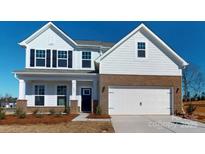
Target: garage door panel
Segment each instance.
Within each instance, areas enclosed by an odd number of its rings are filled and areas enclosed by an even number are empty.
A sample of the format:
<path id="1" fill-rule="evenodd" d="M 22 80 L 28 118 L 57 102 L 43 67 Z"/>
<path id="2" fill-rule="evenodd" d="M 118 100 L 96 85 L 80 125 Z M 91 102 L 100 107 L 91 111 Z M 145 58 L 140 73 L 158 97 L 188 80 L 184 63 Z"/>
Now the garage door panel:
<path id="1" fill-rule="evenodd" d="M 117 87 L 113 88 L 109 88 L 109 114 L 114 115 L 130 115 L 151 114 L 170 114 L 170 101 L 171 103 L 170 97 L 170 89 L 158 88 L 144 88 L 120 87 Z"/>

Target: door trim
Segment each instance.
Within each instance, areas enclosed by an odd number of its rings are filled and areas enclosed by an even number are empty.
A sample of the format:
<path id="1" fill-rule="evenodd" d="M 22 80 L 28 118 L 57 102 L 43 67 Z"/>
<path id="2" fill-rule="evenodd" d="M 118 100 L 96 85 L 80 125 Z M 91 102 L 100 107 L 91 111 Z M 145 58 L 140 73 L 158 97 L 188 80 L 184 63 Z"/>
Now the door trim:
<path id="1" fill-rule="evenodd" d="M 89 86 L 82 86 L 81 88 L 80 86 L 81 98 L 81 112 L 83 112 L 82 109 L 82 89 L 89 89 L 92 91 L 90 92 L 91 98 L 91 106 L 90 113 L 94 112 L 92 111 L 93 105 L 93 88 Z"/>

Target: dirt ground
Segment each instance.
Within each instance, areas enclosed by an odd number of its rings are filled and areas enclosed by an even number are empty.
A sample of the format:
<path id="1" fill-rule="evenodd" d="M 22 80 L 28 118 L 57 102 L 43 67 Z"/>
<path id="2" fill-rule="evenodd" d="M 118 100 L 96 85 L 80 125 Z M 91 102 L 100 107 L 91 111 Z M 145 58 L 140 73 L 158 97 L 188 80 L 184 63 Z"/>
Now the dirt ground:
<path id="1" fill-rule="evenodd" d="M 44 124 L 26 125 L 0 125 L 0 133 L 113 133 L 114 131 L 111 122 L 101 122 L 87 121 L 83 122 L 77 121 L 73 121 L 71 122 L 56 124 L 48 124 L 50 125 Z"/>
<path id="2" fill-rule="evenodd" d="M 31 115 L 26 115 L 26 117 L 24 118 L 18 118 L 17 116 L 13 115 L 7 115 L 5 118 L 5 119 L 0 120 L 0 125 L 10 125 L 15 124 L 19 125 L 34 124 L 54 124 L 63 123 L 63 122 L 65 123 L 71 121 L 77 116 L 79 115 L 70 114 L 60 115 L 35 115 L 29 114 Z"/>

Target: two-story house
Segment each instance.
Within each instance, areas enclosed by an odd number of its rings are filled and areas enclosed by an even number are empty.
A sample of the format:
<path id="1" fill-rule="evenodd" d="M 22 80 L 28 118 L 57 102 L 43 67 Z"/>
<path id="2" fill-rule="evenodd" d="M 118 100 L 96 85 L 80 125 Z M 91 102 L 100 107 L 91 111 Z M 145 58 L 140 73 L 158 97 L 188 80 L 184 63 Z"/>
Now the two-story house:
<path id="1" fill-rule="evenodd" d="M 40 108 L 46 111 L 52 108 L 63 110 L 65 104 L 71 108 L 71 112 L 93 112 L 97 104 L 101 106 L 102 113 L 114 115 L 119 114 L 127 115 L 148 114 L 172 114 L 178 110 L 180 111 L 181 101 L 181 82 L 182 70 L 188 64 L 158 37 L 144 25 L 142 24 L 135 29 L 116 44 L 93 41 L 76 41 L 72 39 L 52 23 L 50 22 L 44 26 L 29 37 L 23 41 L 19 43 L 25 50 L 26 65 L 24 70 L 18 70 L 13 72 L 19 81 L 19 94 L 18 103 L 27 106 L 28 111 Z"/>

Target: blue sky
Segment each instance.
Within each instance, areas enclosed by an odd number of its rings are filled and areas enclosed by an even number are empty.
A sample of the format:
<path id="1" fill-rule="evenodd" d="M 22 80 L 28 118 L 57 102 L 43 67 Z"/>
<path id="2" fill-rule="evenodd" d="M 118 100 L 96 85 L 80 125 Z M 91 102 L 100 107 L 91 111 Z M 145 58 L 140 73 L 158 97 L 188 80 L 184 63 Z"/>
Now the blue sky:
<path id="1" fill-rule="evenodd" d="M 17 97 L 18 95 L 18 84 L 17 80 L 13 77 L 12 71 L 18 69 L 23 69 L 25 65 L 25 50 L 17 44 L 23 40 L 48 22 L 0 22 L 0 51 L 1 55 L 0 66 L 0 95 L 7 93 Z M 205 64 L 204 60 L 205 56 L 205 22 L 143 22 L 147 26 L 173 49 L 188 62 L 198 66 L 205 75 Z M 73 39 L 82 40 L 93 40 L 114 42 L 114 43 L 118 41 L 132 30 L 142 22 L 103 22 L 53 22 L 69 36 Z"/>

